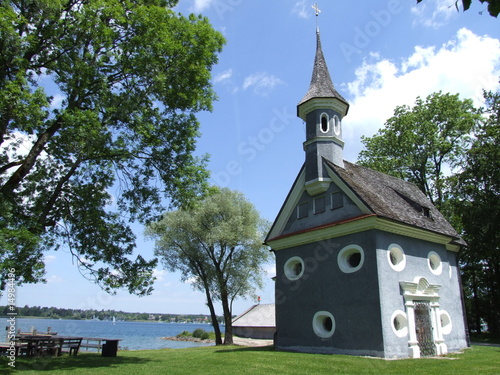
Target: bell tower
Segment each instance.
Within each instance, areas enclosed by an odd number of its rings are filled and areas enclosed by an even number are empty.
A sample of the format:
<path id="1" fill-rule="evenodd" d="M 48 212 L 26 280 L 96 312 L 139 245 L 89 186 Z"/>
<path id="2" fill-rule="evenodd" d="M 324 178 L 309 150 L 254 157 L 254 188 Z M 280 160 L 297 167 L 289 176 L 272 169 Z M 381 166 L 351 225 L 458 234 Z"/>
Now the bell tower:
<path id="1" fill-rule="evenodd" d="M 313 71 L 309 90 L 299 103 L 297 107 L 297 114 L 306 124 L 306 140 L 303 145 L 306 156 L 305 166 L 306 170 L 306 189 L 311 196 L 319 194 L 327 190 L 331 181 L 325 170 L 323 163 L 324 158 L 343 168 L 343 151 L 344 143 L 342 139 L 342 120 L 348 111 L 349 105 L 345 99 L 334 88 L 322 50 L 319 28 L 316 29 L 316 52 Z"/>

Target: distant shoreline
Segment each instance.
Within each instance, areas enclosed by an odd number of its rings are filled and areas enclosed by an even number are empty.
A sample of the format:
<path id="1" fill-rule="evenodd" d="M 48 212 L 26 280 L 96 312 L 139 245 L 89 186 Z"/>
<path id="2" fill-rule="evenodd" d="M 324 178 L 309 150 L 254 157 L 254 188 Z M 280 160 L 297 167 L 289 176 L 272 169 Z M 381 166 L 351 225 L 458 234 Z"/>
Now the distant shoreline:
<path id="1" fill-rule="evenodd" d="M 179 337 L 175 336 L 170 336 L 172 337 L 163 337 L 160 339 L 171 341 L 186 341 L 193 342 L 208 343 L 212 343 L 216 342 L 214 340 L 206 339 L 204 340 L 190 336 L 183 336 Z"/>

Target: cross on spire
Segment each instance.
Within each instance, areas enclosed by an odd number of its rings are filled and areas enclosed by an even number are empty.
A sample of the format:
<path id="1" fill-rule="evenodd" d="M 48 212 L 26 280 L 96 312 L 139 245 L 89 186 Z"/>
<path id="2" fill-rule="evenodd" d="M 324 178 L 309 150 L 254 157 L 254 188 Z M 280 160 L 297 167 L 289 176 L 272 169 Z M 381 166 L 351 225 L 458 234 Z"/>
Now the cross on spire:
<path id="1" fill-rule="evenodd" d="M 319 13 L 321 13 L 321 10 L 319 8 L 317 3 L 316 2 L 313 6 L 312 4 L 312 7 L 315 11 L 316 16 L 319 16 Z"/>
<path id="2" fill-rule="evenodd" d="M 318 19 L 319 13 L 321 13 L 321 10 L 319 8 L 317 3 L 316 3 L 311 7 L 315 10 L 316 18 L 316 26 L 317 32 L 319 32 Z"/>

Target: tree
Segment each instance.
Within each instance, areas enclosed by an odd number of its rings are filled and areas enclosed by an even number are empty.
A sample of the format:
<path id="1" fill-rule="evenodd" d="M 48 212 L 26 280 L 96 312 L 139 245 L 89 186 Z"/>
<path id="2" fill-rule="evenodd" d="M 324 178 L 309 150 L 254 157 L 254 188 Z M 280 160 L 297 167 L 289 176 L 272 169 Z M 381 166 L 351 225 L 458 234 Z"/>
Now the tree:
<path id="1" fill-rule="evenodd" d="M 461 264 L 467 310 L 469 322 L 477 332 L 481 332 L 481 322 L 486 321 L 491 334 L 500 337 L 500 234 L 498 227 L 500 218 L 500 93 L 484 93 L 487 105 L 485 120 L 477 130 L 473 145 L 467 154 L 467 158 L 462 171 L 455 176 L 450 189 L 453 193 L 451 199 L 457 215 L 460 219 L 464 238 L 468 244 L 468 248 L 461 255 Z"/>
<path id="2" fill-rule="evenodd" d="M 433 203 L 439 209 L 444 209 L 445 181 L 445 171 L 461 165 L 471 142 L 471 132 L 477 124 L 481 116 L 478 110 L 473 107 L 472 100 L 468 99 L 461 100 L 458 95 L 444 94 L 438 92 L 430 95 L 424 100 L 418 97 L 413 108 L 405 105 L 397 107 L 394 112 L 394 116 L 387 120 L 385 127 L 372 137 L 362 137 L 362 142 L 366 148 L 359 153 L 359 164 L 403 179 L 415 183 L 420 189 Z"/>
<path id="3" fill-rule="evenodd" d="M 482 3 L 487 3 L 488 5 L 488 11 L 491 16 L 496 17 L 497 17 L 500 12 L 500 0 L 478 0 Z M 462 3 L 464 11 L 468 10 L 469 9 L 472 2 L 472 0 L 461 0 Z M 455 0 L 455 6 L 458 12 L 459 9 L 458 6 L 459 0 Z M 417 4 L 423 1 L 424 0 L 417 0 Z"/>
<path id="4" fill-rule="evenodd" d="M 213 301 L 220 301 L 222 305 L 225 328 L 224 344 L 233 344 L 232 325 L 232 304 L 236 297 L 244 297 L 253 293 L 256 287 L 261 287 L 263 274 L 262 265 L 269 257 L 269 252 L 263 242 L 268 224 L 262 220 L 253 205 L 240 193 L 224 188 L 217 189 L 197 205 L 188 209 L 181 209 L 166 213 L 162 220 L 149 226 L 147 234 L 156 240 L 156 255 L 160 257 L 168 270 L 181 272 L 183 281 L 190 281 L 194 288 L 205 293 L 216 337 L 216 345 L 222 344 L 221 335 Z"/>
<path id="5" fill-rule="evenodd" d="M 3 289 L 9 268 L 15 268 L 18 284 L 42 281 L 44 272 L 43 253 L 64 243 L 76 258 L 83 272 L 109 291 L 118 287 L 127 287 L 129 291 L 142 295 L 151 292 L 152 272 L 157 260 L 148 261 L 139 256 L 132 261 L 135 238 L 130 226 L 131 222 L 147 223 L 165 209 L 164 201 L 175 207 L 189 205 L 191 200 L 205 191 L 208 174 L 205 159 L 193 157 L 199 125 L 194 113 L 210 109 L 215 96 L 210 83 L 211 70 L 224 43 L 223 37 L 213 29 L 206 18 L 193 16 L 184 17 L 169 9 L 177 4 L 178 0 L 11 0 L 0 3 L 0 281 Z"/>

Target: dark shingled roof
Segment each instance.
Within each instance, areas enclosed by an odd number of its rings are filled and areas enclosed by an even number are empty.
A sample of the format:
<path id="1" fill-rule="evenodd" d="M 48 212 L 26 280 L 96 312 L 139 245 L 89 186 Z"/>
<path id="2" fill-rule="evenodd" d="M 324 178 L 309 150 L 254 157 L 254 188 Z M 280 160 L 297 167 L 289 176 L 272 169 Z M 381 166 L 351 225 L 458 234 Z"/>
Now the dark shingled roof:
<path id="1" fill-rule="evenodd" d="M 324 97 L 329 98 L 336 98 L 347 104 L 347 102 L 336 90 L 332 82 L 322 50 L 319 31 L 317 33 L 317 46 L 314 64 L 314 67 L 309 90 L 299 103 L 298 106 L 314 98 L 320 98 Z"/>
<path id="2" fill-rule="evenodd" d="M 407 224 L 449 236 L 455 238 L 457 244 L 465 245 L 455 230 L 416 185 L 395 177 L 344 161 L 344 168 L 338 166 L 327 160 L 323 160 L 357 195 L 375 214 Z"/>

